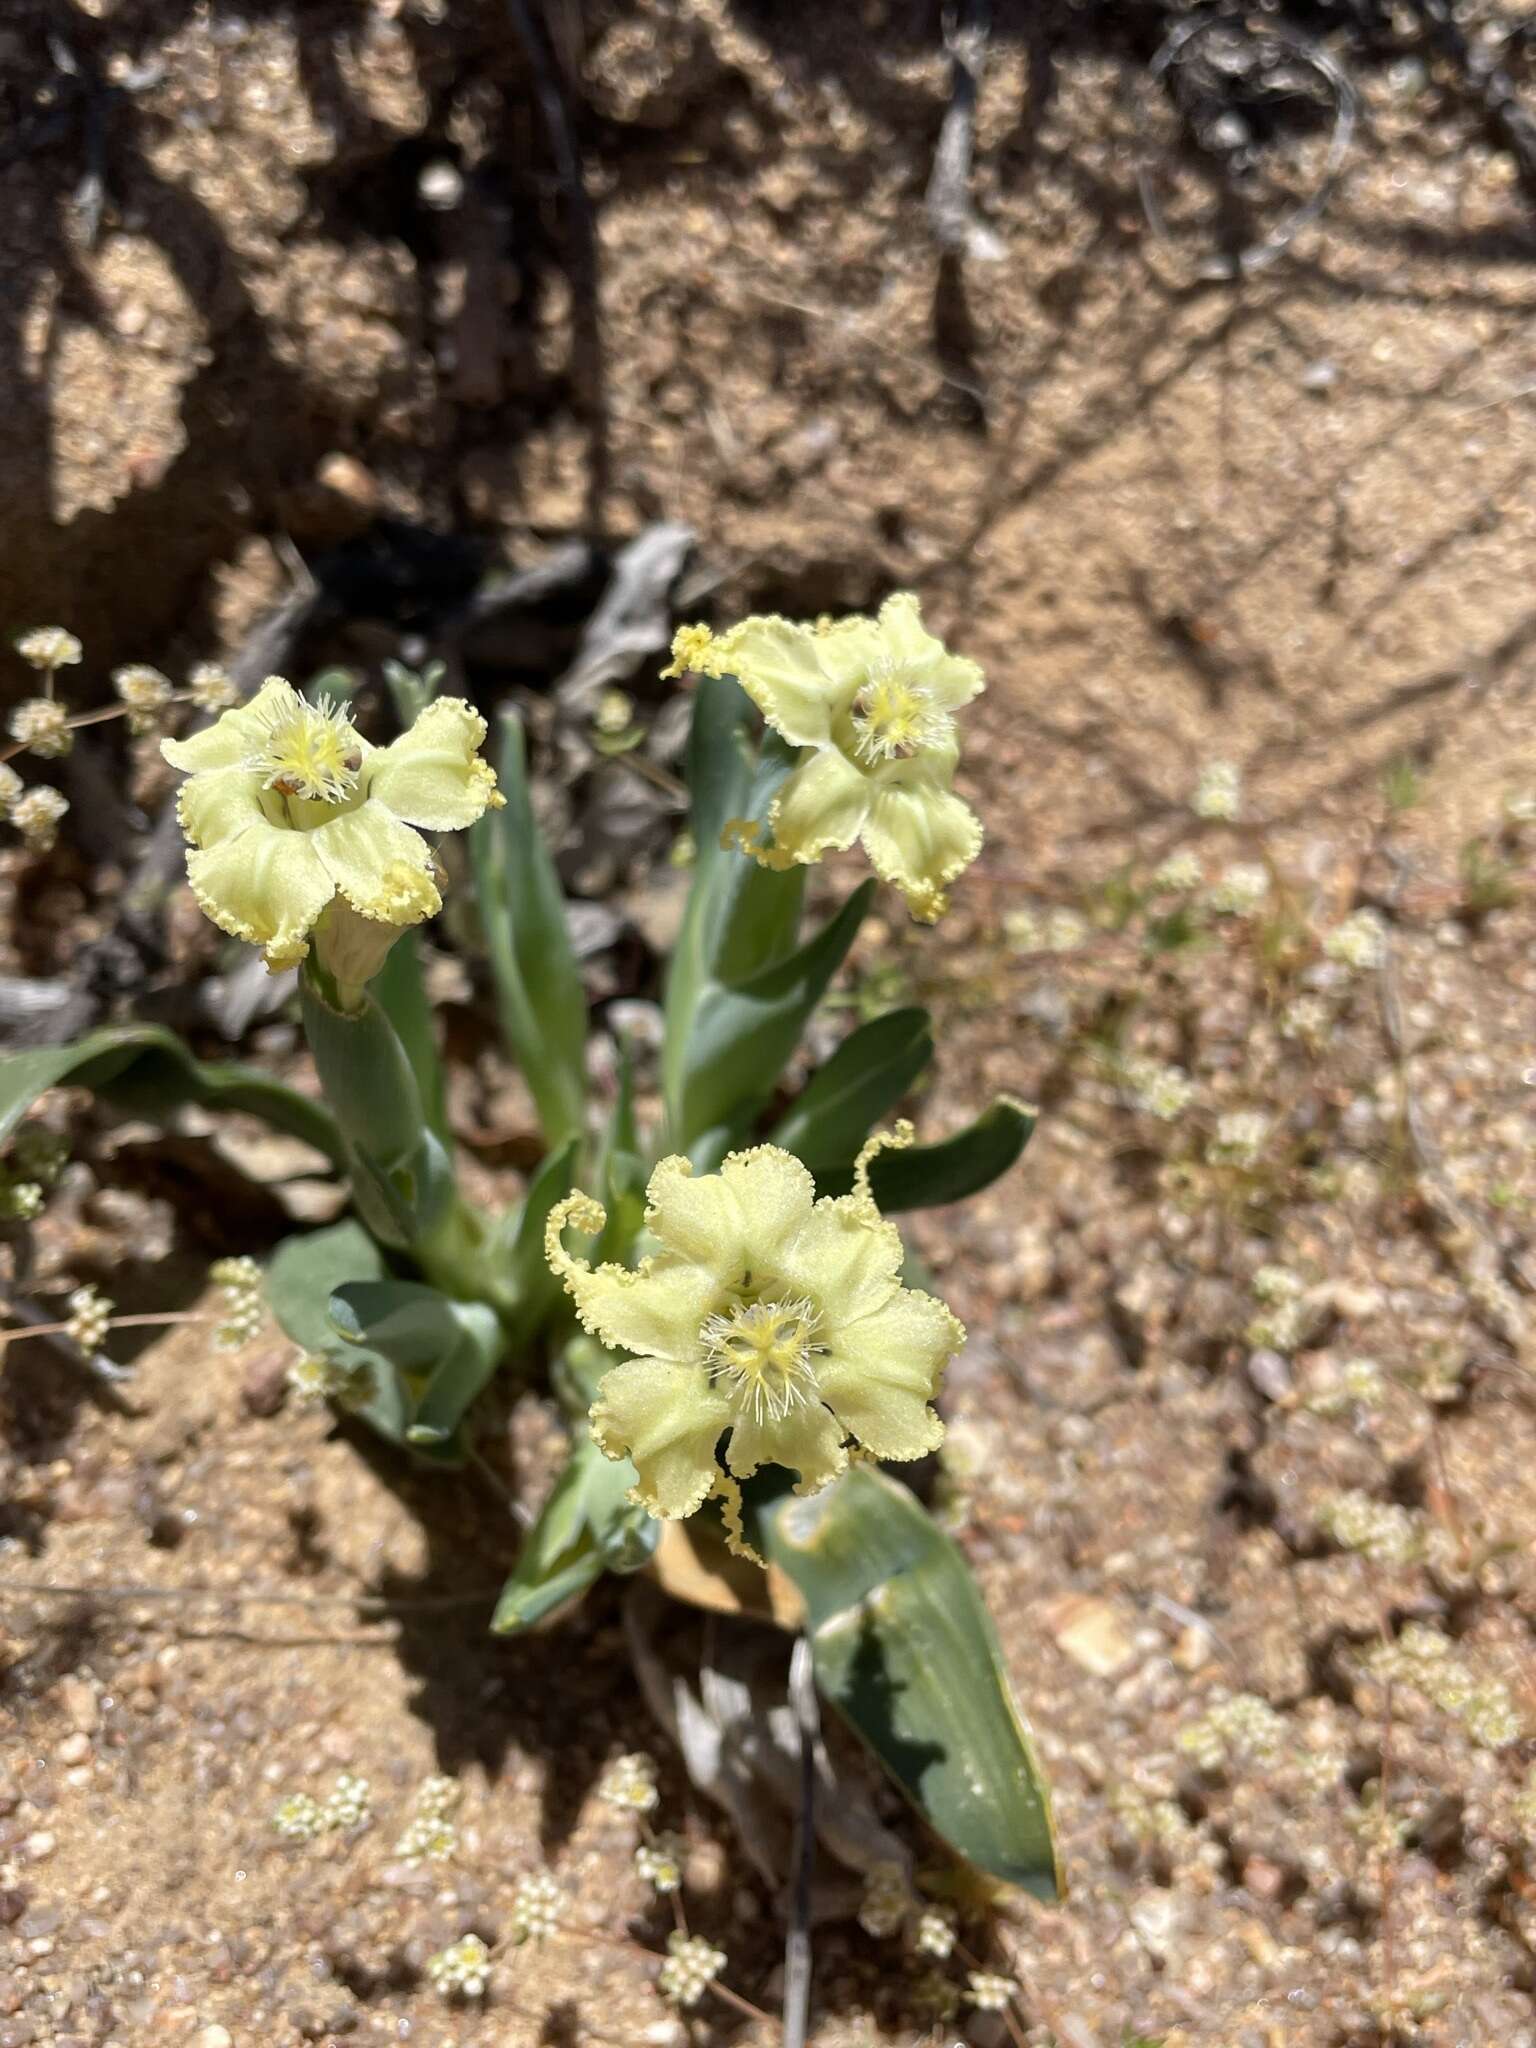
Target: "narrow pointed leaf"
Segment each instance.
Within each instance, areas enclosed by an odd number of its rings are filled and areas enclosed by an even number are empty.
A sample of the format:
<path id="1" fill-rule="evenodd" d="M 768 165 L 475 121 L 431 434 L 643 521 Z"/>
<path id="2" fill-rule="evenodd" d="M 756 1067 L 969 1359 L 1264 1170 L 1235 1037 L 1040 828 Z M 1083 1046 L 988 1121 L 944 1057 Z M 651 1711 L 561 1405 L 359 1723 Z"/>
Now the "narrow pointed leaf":
<path id="1" fill-rule="evenodd" d="M 626 1572 L 639 1569 L 655 1551 L 661 1525 L 626 1498 L 637 1477 L 628 1461 L 611 1461 L 584 1435 L 575 1441 L 568 1461 L 536 1523 L 529 1532 L 516 1565 L 504 1587 L 491 1624 L 493 1632 L 507 1635 L 532 1626 L 585 1592 L 606 1571 Z"/>
<path id="2" fill-rule="evenodd" d="M 562 1285 L 549 1267 L 544 1248 L 545 1226 L 553 1206 L 573 1189 L 579 1144 L 573 1136 L 560 1150 L 550 1153 L 542 1163 L 505 1237 L 504 1267 L 509 1285 L 508 1331 L 510 1347 L 515 1350 L 526 1344 L 544 1323 L 562 1294 Z"/>
<path id="3" fill-rule="evenodd" d="M 456 1454 L 461 1447 L 453 1441 L 464 1414 L 496 1369 L 505 1341 L 495 1314 L 482 1304 L 456 1301 L 421 1283 L 388 1279 L 346 1282 L 333 1292 L 329 1305 L 330 1320 L 347 1343 L 383 1357 L 393 1369 L 404 1395 L 402 1440 L 416 1448 Z"/>
<path id="4" fill-rule="evenodd" d="M 874 1126 L 897 1105 L 932 1058 L 934 1048 L 927 1011 L 908 1007 L 869 1022 L 851 1033 L 812 1078 L 771 1135 L 772 1141 L 799 1156 L 815 1173 L 851 1165 Z"/>
<path id="5" fill-rule="evenodd" d="M 239 1110 L 259 1117 L 274 1128 L 305 1141 L 340 1166 L 345 1152 L 334 1118 L 323 1105 L 239 1062 L 200 1062 L 174 1033 L 159 1025 L 135 1024 L 103 1028 L 70 1045 L 30 1049 L 0 1058 L 0 1145 L 6 1142 L 33 1104 L 49 1088 L 67 1083 L 87 1087 L 137 1113 L 155 1117 L 188 1103 Z"/>
<path id="6" fill-rule="evenodd" d="M 767 1101 L 810 1016 L 846 956 L 870 903 L 875 886 L 872 880 L 861 885 L 832 918 L 799 949 L 746 980 L 729 985 L 711 981 L 704 990 L 693 1017 L 674 1137 L 685 1149 L 715 1125 L 746 1126 Z"/>
<path id="7" fill-rule="evenodd" d="M 804 1599 L 818 1687 L 867 1744 L 891 1777 L 949 1845 L 980 1869 L 1050 1900 L 1061 1891 L 1045 1780 L 1012 1696 L 993 1626 L 963 1556 L 906 1488 L 871 1466 L 855 1466 L 827 1489 L 806 1499 L 765 1488 L 748 1488 L 747 1534 L 769 1562 L 783 1570 Z"/>
<path id="8" fill-rule="evenodd" d="M 488 812 L 470 832 L 471 861 L 485 942 L 494 981 L 503 1036 L 534 1097 L 549 1147 L 556 1148 L 581 1131 L 584 1119 L 587 1014 L 585 994 L 570 942 L 560 881 L 532 812 L 521 722 L 510 712 L 502 716 L 498 776 L 505 807 Z"/>
<path id="9" fill-rule="evenodd" d="M 427 993 L 416 932 L 407 929 L 390 949 L 383 968 L 371 985 L 375 999 L 394 1028 L 411 1066 L 428 1124 L 445 1148 L 452 1149 L 452 1138 L 447 1116 L 443 1072 L 430 1001 Z"/>
<path id="10" fill-rule="evenodd" d="M 883 1152 L 871 1163 L 871 1188 L 882 1211 L 889 1213 L 939 1206 L 965 1199 L 994 1182 L 1018 1160 L 1036 1124 L 1035 1113 L 1006 1099 L 1000 1099 L 972 1123 L 949 1138 L 934 1143 Z M 853 1187 L 852 1168 L 816 1169 L 818 1194 L 843 1195 Z"/>

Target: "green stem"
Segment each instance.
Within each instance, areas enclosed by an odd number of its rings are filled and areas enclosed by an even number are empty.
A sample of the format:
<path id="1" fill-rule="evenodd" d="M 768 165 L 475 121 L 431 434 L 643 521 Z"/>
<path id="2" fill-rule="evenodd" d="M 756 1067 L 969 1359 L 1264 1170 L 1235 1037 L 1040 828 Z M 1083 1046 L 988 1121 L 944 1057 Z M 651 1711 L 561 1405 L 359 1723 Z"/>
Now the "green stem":
<path id="1" fill-rule="evenodd" d="M 378 1241 L 414 1260 L 429 1283 L 458 1299 L 483 1301 L 504 1315 L 512 1306 L 509 1287 L 492 1258 L 489 1220 L 458 1192 L 450 1155 L 432 1130 L 412 1064 L 396 1030 L 376 1000 L 366 991 L 360 1007 L 346 1007 L 334 982 L 311 955 L 300 977 L 301 1014 L 323 1093 L 343 1134 L 357 1211 Z"/>

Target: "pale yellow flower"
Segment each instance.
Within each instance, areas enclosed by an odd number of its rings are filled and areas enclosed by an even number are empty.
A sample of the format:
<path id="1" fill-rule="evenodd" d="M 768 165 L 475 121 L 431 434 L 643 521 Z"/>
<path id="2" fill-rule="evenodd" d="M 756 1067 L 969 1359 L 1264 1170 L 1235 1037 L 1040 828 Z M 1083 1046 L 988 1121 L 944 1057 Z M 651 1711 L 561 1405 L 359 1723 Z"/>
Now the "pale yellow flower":
<path id="1" fill-rule="evenodd" d="M 811 1174 L 798 1159 L 771 1144 L 729 1155 L 718 1172 L 696 1176 L 685 1157 L 664 1158 L 649 1180 L 647 1225 L 662 1249 L 633 1270 L 610 1264 L 594 1269 L 562 1247 L 563 1228 L 601 1229 L 602 1208 L 579 1193 L 557 1206 L 550 1219 L 546 1249 L 586 1328 L 609 1346 L 635 1354 L 606 1373 L 591 1412 L 592 1437 L 610 1458 L 631 1458 L 639 1479 L 632 1497 L 657 1518 L 686 1518 L 714 1491 L 734 1496 L 734 1483 L 770 1463 L 795 1470 L 802 1494 L 820 1490 L 847 1466 L 850 1443 L 879 1458 L 912 1459 L 936 1448 L 944 1429 L 929 1404 L 965 1332 L 942 1301 L 901 1286 L 902 1242 L 894 1226 L 882 1218 L 869 1190 L 868 1161 L 882 1144 L 910 1142 L 909 1125 L 872 1143 L 861 1158 L 852 1195 L 817 1200 Z M 716 1443 L 728 1431 L 724 1474 L 716 1463 Z"/>
<path id="2" fill-rule="evenodd" d="M 393 931 L 424 920 L 441 908 L 431 848 L 420 832 L 463 829 L 501 800 L 490 766 L 476 755 L 487 729 L 481 716 L 461 699 L 440 699 L 427 706 L 408 733 L 378 750 L 358 735 L 344 710 L 328 703 L 309 705 L 283 678 L 270 677 L 249 704 L 227 711 L 205 731 L 160 748 L 171 765 L 190 771 L 179 800 L 179 819 L 190 846 L 187 875 L 201 908 L 222 929 L 263 948 L 269 969 L 292 966 L 307 954 L 312 933 L 325 948 L 334 934 L 340 979 L 357 984 L 381 963 Z"/>
<path id="3" fill-rule="evenodd" d="M 947 886 L 977 857 L 983 837 L 979 819 L 951 790 L 959 753 L 955 714 L 985 687 L 977 665 L 952 654 L 922 626 L 917 598 L 905 592 L 888 599 L 875 620 L 857 616 L 811 627 L 772 616 L 751 617 L 723 635 L 694 646 L 690 659 L 710 674 L 734 676 L 776 732 L 804 752 L 768 811 L 769 839 L 753 839 L 752 828 L 731 827 L 731 841 L 769 867 L 811 862 L 860 840 L 877 874 L 901 890 L 913 915 L 931 922 L 945 910 Z"/>

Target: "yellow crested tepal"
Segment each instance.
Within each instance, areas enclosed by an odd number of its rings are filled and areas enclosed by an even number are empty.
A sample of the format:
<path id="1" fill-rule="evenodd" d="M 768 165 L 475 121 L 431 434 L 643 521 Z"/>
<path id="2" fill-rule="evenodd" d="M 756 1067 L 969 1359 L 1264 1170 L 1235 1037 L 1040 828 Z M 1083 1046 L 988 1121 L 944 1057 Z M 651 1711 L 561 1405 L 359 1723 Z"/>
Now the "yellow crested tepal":
<path id="1" fill-rule="evenodd" d="M 913 915 L 931 923 L 947 908 L 947 887 L 978 855 L 984 838 L 980 821 L 952 789 L 959 751 L 956 714 L 985 687 L 977 664 L 952 654 L 922 626 L 918 599 L 905 593 L 890 597 L 874 620 L 860 615 L 809 626 L 774 616 L 753 616 L 717 637 L 701 626 L 683 627 L 675 638 L 670 674 L 733 675 L 772 728 L 802 753 L 767 814 L 767 837 L 754 822 L 732 821 L 725 840 L 771 868 L 811 862 L 860 840 L 877 874 L 901 890 Z"/>
<path id="2" fill-rule="evenodd" d="M 595 1268 L 565 1251 L 562 1232 L 601 1230 L 602 1207 L 579 1192 L 558 1205 L 550 1217 L 545 1248 L 585 1327 L 607 1346 L 634 1354 L 604 1375 L 590 1417 L 593 1438 L 610 1459 L 631 1458 L 639 1480 L 632 1496 L 656 1518 L 686 1518 L 713 1492 L 735 1497 L 735 1483 L 771 1462 L 797 1471 L 800 1493 L 817 1492 L 845 1469 L 852 1451 L 902 1461 L 935 1449 L 944 1430 L 930 1403 L 966 1333 L 941 1300 L 901 1285 L 902 1243 L 869 1192 L 869 1162 L 882 1146 L 911 1142 L 910 1125 L 865 1146 L 850 1196 L 817 1199 L 811 1173 L 797 1158 L 772 1144 L 732 1153 L 717 1172 L 696 1176 L 685 1157 L 664 1158 L 649 1179 L 646 1226 L 662 1249 L 633 1270 L 611 1264 Z M 715 1446 L 728 1431 L 723 1473 Z"/>
<path id="3" fill-rule="evenodd" d="M 316 955 L 342 988 L 357 990 L 376 972 L 398 932 L 431 916 L 441 907 L 433 850 L 421 833 L 464 829 L 501 801 L 492 769 L 477 753 L 487 733 L 484 719 L 464 699 L 437 699 L 390 745 L 376 749 L 358 734 L 345 710 L 326 700 L 308 703 L 287 681 L 274 675 L 251 699 L 191 738 L 161 742 L 166 761 L 189 773 L 179 797 L 178 817 L 189 844 L 188 877 L 200 907 L 223 931 L 262 947 L 269 970 L 297 965 L 315 943 Z"/>

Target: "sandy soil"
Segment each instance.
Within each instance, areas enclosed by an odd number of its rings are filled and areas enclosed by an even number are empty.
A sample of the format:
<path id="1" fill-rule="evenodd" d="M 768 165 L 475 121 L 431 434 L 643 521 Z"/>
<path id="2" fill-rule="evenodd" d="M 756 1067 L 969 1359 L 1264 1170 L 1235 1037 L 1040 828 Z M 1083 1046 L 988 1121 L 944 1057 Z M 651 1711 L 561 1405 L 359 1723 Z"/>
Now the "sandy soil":
<path id="1" fill-rule="evenodd" d="M 920 10 L 869 1 L 807 29 L 797 11 L 704 0 L 552 11 L 548 62 L 568 67 L 596 220 L 596 334 L 523 49 L 499 8 L 371 7 L 68 10 L 66 71 L 24 5 L 4 31 L 8 106 L 29 142 L 3 162 L 5 346 L 21 378 L 0 421 L 0 619 L 62 618 L 86 638 L 96 674 L 135 656 L 173 668 L 231 647 L 309 554 L 385 512 L 475 534 L 520 564 L 598 515 L 620 537 L 661 516 L 696 527 L 717 613 L 857 607 L 904 586 L 990 675 L 966 769 L 990 844 L 938 940 L 888 926 L 860 954 L 860 988 L 913 986 L 941 1008 L 945 1075 L 918 1113 L 936 1131 L 1007 1087 L 1047 1109 L 1025 1165 L 964 1215 L 926 1218 L 916 1233 L 973 1336 L 951 1390 L 950 1515 L 980 1574 L 1053 1776 L 1072 1897 L 1060 1910 L 1010 1907 L 991 1936 L 1022 1970 L 1030 2042 L 1254 2048 L 1534 2042 L 1528 1729 L 1536 1728 L 1529 1287 L 1532 906 L 1471 903 L 1462 850 L 1535 785 L 1531 203 L 1450 82 L 1411 53 L 1359 69 L 1364 119 L 1327 213 L 1273 266 L 1238 283 L 1201 276 L 1212 238 L 1175 209 L 1166 240 L 1150 232 L 1130 173 L 1136 113 L 1156 136 L 1152 17 L 1020 35 L 1004 9 L 980 100 L 974 190 L 1001 259 L 941 259 L 922 206 L 949 75 Z M 231 1363 L 188 1329 L 140 1352 L 128 1416 L 103 1411 L 31 1346 L 6 1361 L 0 1458 L 0 2043 L 665 2043 L 686 2038 L 622 1933 L 655 1950 L 667 1928 L 629 1870 L 634 1828 L 591 1796 L 607 1757 L 660 1742 L 635 1696 L 614 1594 L 534 1645 L 490 1641 L 482 1624 L 517 1531 L 492 1485 L 410 1482 L 280 1396 L 273 1333 Z M 1320 1046 L 1277 1029 L 1291 983 L 1241 921 L 1204 952 L 1151 962 L 1110 916 L 1112 876 L 1189 846 L 1206 862 L 1272 857 L 1314 925 L 1368 902 L 1390 915 L 1390 961 L 1340 987 Z M 85 1165 L 41 1250 L 40 1285 L 107 1276 L 135 1304 L 188 1305 L 201 1263 L 283 1220 L 258 1204 L 240 1242 L 213 1244 L 147 1129 L 109 1142 L 77 1106 Z M 770 2010 L 777 2000 L 775 1900 L 665 1755 L 663 1817 L 689 1834 L 689 1918 L 731 1953 L 730 1983 Z M 818 2045 L 1003 2038 L 985 2015 L 928 2031 L 910 1962 L 842 1917 L 818 1935 Z M 55 967 L 113 894 L 113 872 L 67 853 L 41 872 L 5 855 L 21 963 Z M 345 1771 L 370 1780 L 372 1824 L 293 1846 L 272 1834 L 275 1801 Z M 454 1862 L 411 1869 L 393 1849 L 429 1771 L 463 1785 Z M 1200 1163 L 1217 1116 L 1254 1105 L 1275 1119 L 1263 1174 L 1240 1198 Z M 1179 1060 L 1199 1086 L 1193 1116 L 1170 1126 L 1135 1111 L 1105 1049 Z M 1268 1260 L 1305 1276 L 1308 1334 L 1287 1356 L 1249 1338 L 1252 1274 Z M 513 1886 L 547 1864 L 593 1941 L 510 1947 Z M 486 2010 L 443 2005 L 425 1959 L 467 1929 L 500 1946 Z M 17 1598 L 41 1584 L 271 1591 L 289 1605 Z M 1466 1679 L 1434 1697 L 1380 1652 L 1432 1624 Z M 1027 906 L 1099 920 L 1070 954 L 1009 945 L 1003 920 Z M 1201 762 L 1241 767 L 1243 820 L 1200 826 L 1187 807 Z M 552 1424 L 534 1404 L 509 1424 L 521 1479 L 548 1476 Z M 1338 1498 L 1381 1508 L 1366 1555 L 1338 1537 Z M 773 2028 L 706 2007 L 697 2039 L 773 2040 Z M 423 174 L 451 160 L 465 187 L 450 209 L 423 200 Z M 1417 800 L 1389 820 L 1382 777 L 1407 762 Z M 1378 1392 L 1338 1395 L 1358 1357 L 1377 1361 Z M 1500 841 L 1519 891 L 1531 853 Z"/>

